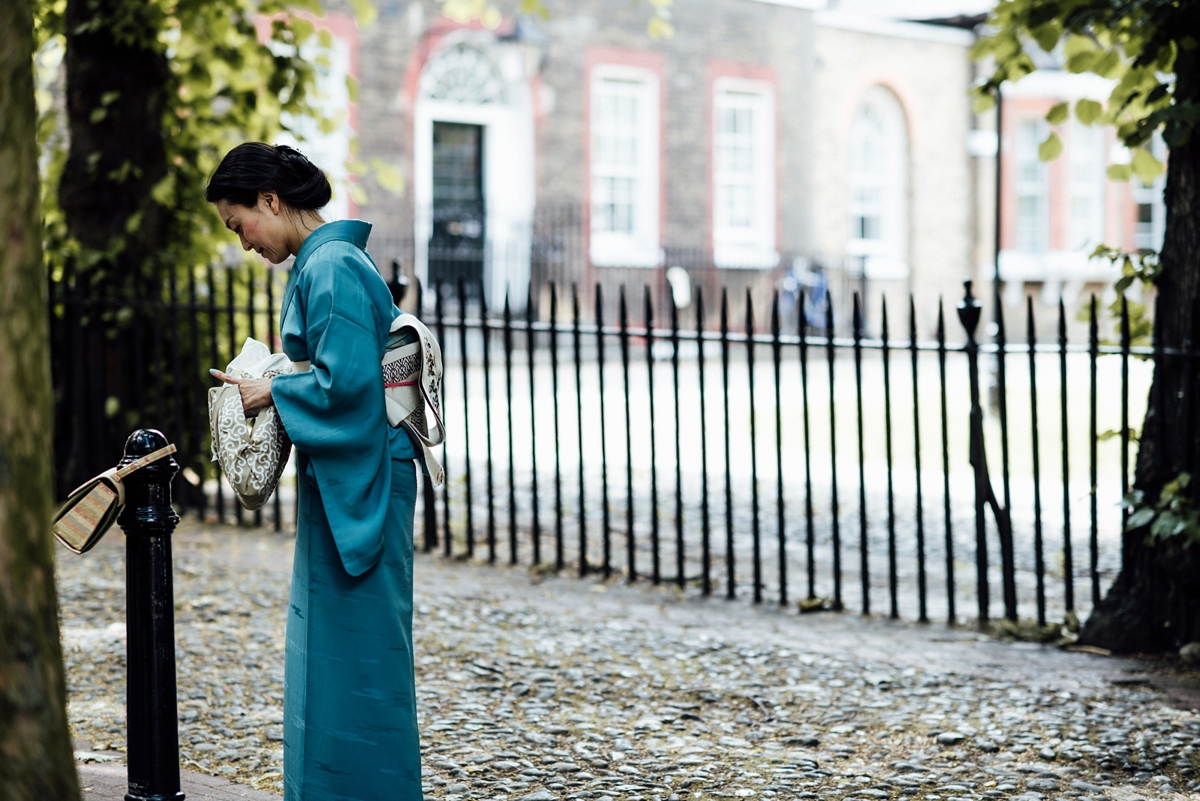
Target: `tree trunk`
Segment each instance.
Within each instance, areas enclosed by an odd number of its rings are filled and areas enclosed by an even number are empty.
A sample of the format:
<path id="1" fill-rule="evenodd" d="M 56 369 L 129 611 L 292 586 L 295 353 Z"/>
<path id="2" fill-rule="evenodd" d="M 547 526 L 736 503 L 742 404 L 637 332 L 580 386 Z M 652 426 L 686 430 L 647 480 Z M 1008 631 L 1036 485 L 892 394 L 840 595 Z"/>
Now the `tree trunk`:
<path id="1" fill-rule="evenodd" d="M 158 6 L 141 0 L 67 0 L 65 16 L 66 46 L 65 58 L 69 153 L 59 187 L 59 201 L 63 210 L 69 235 L 86 248 L 109 254 L 88 270 L 103 270 L 107 278 L 120 279 L 145 266 L 162 247 L 164 218 L 162 208 L 152 200 L 151 190 L 166 174 L 163 121 L 169 72 L 167 58 L 158 45 Z M 114 252 L 113 244 L 125 241 L 124 248 Z"/>
<path id="2" fill-rule="evenodd" d="M 0 237 L 0 397 L 0 796 L 10 801 L 76 800 L 80 798 L 66 716 L 66 695 L 58 627 L 50 517 L 51 398 L 48 365 L 45 281 L 43 273 L 34 91 L 32 68 L 33 29 L 30 0 L 0 1 Z"/>
<path id="3" fill-rule="evenodd" d="M 1081 641 L 1120 652 L 1161 652 L 1200 640 L 1200 546 L 1185 547 L 1180 536 L 1148 545 L 1146 528 L 1124 534 L 1122 571 L 1108 594 L 1086 622 Z M 1165 193 L 1167 220 L 1157 290 L 1155 339 L 1164 349 L 1185 348 L 1195 354 L 1200 347 L 1200 129 L 1193 131 L 1187 144 L 1171 148 Z M 1143 491 L 1148 502 L 1157 500 L 1164 485 L 1186 471 L 1197 480 L 1200 460 L 1200 363 L 1164 355 L 1157 362 L 1138 454 L 1135 487 Z M 1177 102 L 1200 100 L 1200 53 L 1180 47 L 1176 63 Z M 1200 479 L 1190 484 L 1191 498 L 1200 498 Z"/>

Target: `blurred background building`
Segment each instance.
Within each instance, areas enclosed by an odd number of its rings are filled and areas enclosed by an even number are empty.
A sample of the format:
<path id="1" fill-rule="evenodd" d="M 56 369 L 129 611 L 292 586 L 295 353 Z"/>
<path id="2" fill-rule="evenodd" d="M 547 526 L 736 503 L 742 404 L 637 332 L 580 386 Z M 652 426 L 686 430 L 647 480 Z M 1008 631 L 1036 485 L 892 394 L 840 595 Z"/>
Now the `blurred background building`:
<path id="1" fill-rule="evenodd" d="M 938 296 L 957 302 L 963 278 L 977 278 L 984 293 L 998 269 L 1006 305 L 1023 305 L 1025 295 L 1072 308 L 1115 278 L 1111 265 L 1087 258 L 1099 243 L 1127 249 L 1156 248 L 1162 237 L 1162 187 L 1110 182 L 1105 169 L 1128 158 L 1109 129 L 1069 121 L 1057 127 L 1066 147 L 1059 161 L 1041 163 L 1036 149 L 1050 129 L 1043 115 L 1058 100 L 1108 96 L 1105 81 L 1060 71 L 1054 54 L 1042 54 L 1047 68 L 1005 90 L 999 172 L 994 112 L 974 115 L 967 90 L 984 69 L 968 55 L 990 3 L 975 0 L 675 0 L 672 38 L 656 41 L 645 35 L 649 8 L 606 0 L 548 0 L 549 20 L 506 16 L 495 30 L 448 20 L 435 0 L 378 0 L 379 20 L 361 31 L 334 4 L 324 22 L 336 41 L 326 72 L 326 104 L 345 123 L 330 135 L 313 130 L 302 145 L 339 183 L 333 216 L 363 216 L 375 223 L 374 253 L 426 283 L 464 281 L 468 292 L 522 311 L 531 280 L 537 314 L 548 315 L 548 284 L 577 285 L 590 318 L 593 285 L 603 286 L 607 320 L 614 320 L 618 287 L 627 286 L 634 320 L 642 317 L 642 286 L 652 287 L 659 321 L 696 286 L 704 287 L 710 325 L 715 323 L 716 292 L 729 288 L 732 324 L 740 329 L 748 289 L 762 328 L 773 292 L 780 291 L 788 325 L 826 323 L 821 298 L 831 292 L 838 331 L 848 330 L 853 292 L 864 296 L 866 330 L 878 334 L 882 296 L 893 304 L 892 332 L 905 333 L 907 294 L 915 296 L 920 336 L 932 336 Z M 351 199 L 344 165 L 355 134 L 360 158 L 399 166 L 406 177 L 404 192 L 391 195 L 364 175 L 365 209 Z M 361 85 L 356 101 L 343 89 L 347 75 Z M 795 302 L 801 288 L 811 297 L 806 313 Z M 1000 202 L 999 259 L 995 223 L 997 193 Z"/>

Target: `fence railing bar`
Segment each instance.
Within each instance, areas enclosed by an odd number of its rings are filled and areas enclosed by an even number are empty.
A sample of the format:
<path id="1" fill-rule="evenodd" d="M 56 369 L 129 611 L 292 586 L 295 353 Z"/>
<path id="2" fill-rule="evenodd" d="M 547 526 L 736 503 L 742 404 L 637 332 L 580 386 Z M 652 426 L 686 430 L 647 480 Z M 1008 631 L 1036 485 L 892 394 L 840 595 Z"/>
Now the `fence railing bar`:
<path id="1" fill-rule="evenodd" d="M 1097 300 L 1094 293 L 1090 296 L 1089 313 L 1089 344 L 1090 348 L 1089 369 L 1089 469 L 1090 523 L 1089 552 L 1089 569 L 1091 581 L 1091 593 L 1093 607 L 1100 603 L 1098 498 L 1097 493 L 1098 476 L 1097 445 L 1098 441 L 1097 416 L 1097 380 L 1098 340 Z"/>
<path id="2" fill-rule="evenodd" d="M 910 292 L 909 301 L 909 331 L 912 391 L 914 450 L 915 501 L 915 519 L 917 546 L 918 622 L 928 622 L 926 548 L 924 523 L 919 401 L 918 383 L 918 351 L 915 346 L 917 337 L 915 301 Z"/>
<path id="3" fill-rule="evenodd" d="M 720 320 L 724 425 L 723 426 L 724 441 L 725 495 L 726 551 L 725 555 L 726 567 L 726 598 L 731 600 L 736 597 L 736 588 L 732 480 L 730 445 L 730 421 L 729 374 L 730 352 L 728 294 L 726 289 L 722 288 L 720 312 Z"/>
<path id="4" fill-rule="evenodd" d="M 621 285 L 619 289 L 619 330 L 624 396 L 624 420 L 626 463 L 626 560 L 628 581 L 632 583 L 637 579 L 635 532 L 631 410 L 630 360 L 628 324 L 628 309 L 625 286 Z"/>
<path id="5" fill-rule="evenodd" d="M 541 538 L 536 426 L 537 417 L 536 410 L 537 397 L 535 387 L 536 332 L 534 327 L 530 324 L 525 328 L 526 334 L 529 397 L 530 407 L 530 419 L 529 423 L 531 462 L 531 531 L 532 557 L 534 566 L 541 565 Z M 527 289 L 526 306 L 527 324 L 531 323 L 536 312 L 534 308 L 532 282 Z"/>
<path id="6" fill-rule="evenodd" d="M 447 315 L 447 325 L 457 326 L 464 321 L 469 329 L 483 328 L 502 329 L 503 323 L 499 318 L 488 318 Z M 607 337 L 620 336 L 619 326 L 598 326 L 593 322 L 581 321 L 581 335 L 601 334 Z M 700 340 L 720 342 L 720 331 L 690 331 L 682 328 L 678 334 L 683 342 Z M 630 337 L 641 339 L 650 336 L 657 339 L 670 339 L 670 327 L 649 330 L 644 327 L 629 327 Z M 548 333 L 552 325 L 549 321 L 516 321 L 512 322 L 515 330 L 523 331 L 530 327 L 540 333 Z M 1200 350 L 1193 351 L 1183 348 L 1163 348 L 1159 355 L 1200 360 Z M 881 339 L 867 336 L 865 332 L 858 345 L 865 351 L 882 350 L 884 344 Z M 1122 355 L 1121 345 L 1100 343 L 1097 351 L 1099 355 Z M 1156 354 L 1151 346 L 1131 346 L 1129 352 L 1132 356 L 1150 358 Z M 832 340 L 836 348 L 849 350 L 856 346 L 852 337 L 833 336 Z M 920 340 L 916 349 L 923 352 L 937 352 L 939 346 L 936 341 Z M 727 334 L 730 342 L 737 345 L 745 345 L 746 333 L 732 330 Z M 781 334 L 780 343 L 786 347 L 798 347 L 800 343 L 797 335 Z M 1028 345 L 1007 343 L 1004 352 L 1011 354 L 1026 354 Z M 809 333 L 809 344 L 816 347 L 824 347 L 829 336 Z M 980 354 L 992 355 L 998 352 L 995 343 L 979 343 L 977 347 Z M 773 337 L 769 334 L 755 334 L 755 345 L 773 345 Z M 1090 354 L 1090 346 L 1068 344 L 1067 353 Z M 888 342 L 889 349 L 908 349 L 912 345 L 907 339 Z M 1057 354 L 1061 349 L 1056 345 L 1037 345 L 1037 352 Z M 553 323 L 559 327 L 559 333 L 570 334 L 573 330 L 573 324 Z M 945 346 L 951 352 L 964 350 L 966 343 L 950 343 Z"/>
<path id="7" fill-rule="evenodd" d="M 651 491 L 650 504 L 652 583 L 657 586 L 661 581 L 660 541 L 658 488 L 656 419 L 655 410 L 655 386 L 653 316 L 653 309 L 651 293 L 648 285 L 644 285 L 644 315 L 646 335 L 645 340 L 645 354 L 648 384 L 648 405 Z"/>
<path id="8" fill-rule="evenodd" d="M 869 538 L 867 504 L 866 499 L 864 416 L 863 403 L 862 356 L 863 312 L 860 295 L 856 291 L 853 296 L 852 326 L 854 334 L 854 344 L 853 351 L 855 376 L 856 422 L 859 489 L 858 500 L 860 543 L 859 542 L 861 600 L 861 613 L 869 616 L 871 608 L 869 556 Z"/>
<path id="9" fill-rule="evenodd" d="M 673 422 L 675 474 L 674 478 L 675 494 L 675 510 L 674 514 L 676 561 L 676 582 L 680 589 L 684 589 L 686 580 L 685 571 L 684 521 L 683 502 L 683 487 L 681 449 L 679 357 L 680 338 L 679 333 L 678 306 L 674 301 L 673 293 L 669 293 L 671 315 L 671 361 L 673 385 Z"/>
<path id="10" fill-rule="evenodd" d="M 1036 352 L 1036 328 L 1033 308 L 1032 297 L 1026 296 L 1026 338 L 1029 345 L 1028 359 L 1030 386 L 1031 450 L 1033 485 L 1034 522 L 1034 544 L 1037 618 L 1038 626 L 1046 626 L 1045 568 L 1041 500 L 1040 467 L 1039 418 L 1037 388 Z"/>
<path id="11" fill-rule="evenodd" d="M 947 386 L 945 331 L 944 303 L 939 296 L 937 324 L 937 330 L 940 400 L 940 418 L 943 484 L 943 515 L 945 550 L 945 572 L 947 607 L 947 623 L 952 626 L 957 624 L 955 596 L 956 591 L 954 569 L 954 548 L 950 482 Z"/>
<path id="12" fill-rule="evenodd" d="M 835 361 L 834 322 L 832 293 L 826 291 L 826 316 L 827 334 L 824 340 L 828 374 L 828 398 L 831 476 L 831 542 L 833 566 L 834 610 L 839 611 L 843 610 L 840 522 L 840 509 L 838 493 L 838 483 L 836 437 Z"/>
<path id="13" fill-rule="evenodd" d="M 565 564 L 565 556 L 561 459 L 562 450 L 560 426 L 558 339 L 559 328 L 557 324 L 558 302 L 557 286 L 553 281 L 550 285 L 550 354 L 555 456 L 554 488 L 555 492 L 555 570 L 562 570 Z"/>
<path id="14" fill-rule="evenodd" d="M 781 392 L 781 357 L 779 292 L 775 291 L 772 300 L 771 327 L 773 342 L 772 350 L 774 385 L 774 415 L 776 466 L 776 521 L 778 560 L 779 601 L 780 607 L 786 607 L 788 602 L 786 536 L 783 465 L 783 441 L 782 432 L 783 426 Z"/>
<path id="15" fill-rule="evenodd" d="M 760 505 L 759 491 L 757 452 L 757 421 L 754 370 L 756 338 L 754 334 L 754 317 L 751 291 L 747 288 L 745 298 L 745 317 L 747 372 L 748 381 L 751 467 L 752 529 L 752 555 L 753 601 L 757 604 L 762 602 L 762 591 L 763 587 L 761 557 Z"/>
<path id="16" fill-rule="evenodd" d="M 257 339 L 256 322 L 256 313 L 254 302 L 256 286 L 254 279 L 255 268 L 252 264 L 246 271 L 247 281 L 246 287 L 247 293 L 247 333 L 249 338 Z M 257 528 L 262 527 L 262 507 L 254 510 L 253 519 L 253 525 Z"/>
<path id="17" fill-rule="evenodd" d="M 598 325 L 596 335 L 597 371 L 599 386 L 599 413 L 600 435 L 602 539 L 602 575 L 607 580 L 612 575 L 611 550 L 611 529 L 606 420 L 605 397 L 606 388 L 605 379 L 605 341 Z M 595 315 L 597 322 L 603 319 L 603 297 L 601 284 L 597 282 L 595 286 Z"/>
<path id="18" fill-rule="evenodd" d="M 422 475 L 423 521 L 423 537 L 422 548 L 424 552 L 431 553 L 438 545 L 437 495 L 429 476 Z M 424 313 L 426 285 L 418 279 L 415 283 L 415 308 L 418 313 Z M 439 390 L 439 395 L 444 399 L 444 379 Z M 296 498 L 298 503 L 299 494 L 297 486 Z M 300 479 L 297 474 L 297 485 Z M 443 416 L 445 411 L 442 407 Z M 283 309 L 280 314 L 282 318 Z"/>
<path id="19" fill-rule="evenodd" d="M 444 473 L 444 480 L 442 488 L 442 549 L 445 556 L 451 556 L 453 552 L 450 506 L 450 496 L 451 474 L 449 466 L 448 444 L 443 441 L 442 458 L 442 466 Z M 436 326 L 439 343 L 446 343 L 446 323 L 444 303 L 445 287 L 440 282 L 435 285 L 435 308 Z M 448 404 L 442 403 L 443 426 L 449 430 L 450 422 L 446 407 Z M 443 377 L 442 390 L 443 397 L 446 397 L 446 385 Z M 535 499 L 536 497 L 536 480 L 535 482 Z"/>
<path id="20" fill-rule="evenodd" d="M 890 619 L 899 619 L 898 576 L 895 505 L 893 470 L 892 417 L 890 371 L 890 358 L 887 298 L 883 298 L 881 310 L 882 339 L 884 346 L 881 353 L 884 391 L 885 451 L 886 469 L 888 555 L 889 615 Z"/>
<path id="21" fill-rule="evenodd" d="M 466 557 L 473 557 L 475 548 L 473 488 L 471 461 L 469 387 L 469 366 L 467 332 L 465 317 L 460 317 L 458 329 L 458 341 L 460 353 L 461 381 L 463 404 L 462 426 L 464 451 L 466 455 L 464 462 L 464 482 L 463 493 L 465 524 Z M 468 303 L 465 280 L 460 277 L 457 281 L 457 296 L 459 309 L 465 309 Z"/>
<path id="22" fill-rule="evenodd" d="M 226 270 L 226 318 L 228 353 L 228 360 L 232 360 L 239 353 L 236 332 L 235 293 L 236 289 L 235 272 L 231 270 Z M 232 505 L 237 525 L 243 525 L 244 511 L 242 505 L 235 499 Z M 140 369 L 137 374 L 141 374 Z"/>
<path id="23" fill-rule="evenodd" d="M 218 320 L 216 302 L 217 288 L 213 266 L 210 262 L 207 269 L 209 324 L 213 333 L 209 339 L 211 367 L 221 368 L 225 363 L 220 361 L 218 349 Z M 215 503 L 217 522 L 224 524 L 224 497 L 222 487 L 222 472 L 218 463 L 214 463 L 215 491 Z"/>
<path id="24" fill-rule="evenodd" d="M 278 320 L 276 316 L 274 287 L 276 276 L 273 269 L 267 267 L 265 280 L 267 305 L 266 332 L 269 347 L 273 352 L 276 343 L 281 337 L 276 338 L 279 333 Z M 280 494 L 277 490 L 272 496 L 273 527 L 276 532 L 282 531 L 282 504 Z"/>
<path id="25" fill-rule="evenodd" d="M 996 311 L 996 377 L 997 405 L 1000 433 L 1003 504 L 1004 521 L 997 521 L 1001 548 L 1002 586 L 1006 618 L 1014 622 L 1018 619 L 1015 571 L 1015 556 L 1011 525 L 1011 501 L 1007 399 L 1007 339 L 1006 322 L 997 284 L 994 289 L 994 307 Z"/>
<path id="26" fill-rule="evenodd" d="M 970 395 L 970 463 L 973 469 L 977 608 L 977 627 L 984 631 L 988 625 L 990 600 L 988 546 L 987 542 L 985 510 L 991 490 L 984 450 L 978 344 L 975 334 L 980 314 L 980 306 L 971 293 L 971 281 L 965 281 L 966 293 L 964 299 L 957 307 L 957 315 L 968 336 L 966 353 L 969 372 L 968 382 Z"/>
<path id="27" fill-rule="evenodd" d="M 1073 561 L 1070 514 L 1071 509 L 1069 475 L 1070 475 L 1068 411 L 1067 356 L 1067 331 L 1065 307 L 1061 297 L 1058 304 L 1058 331 L 1060 386 L 1060 420 L 1062 468 L 1061 474 L 1062 484 L 1063 519 L 1063 549 L 1064 597 L 1066 612 L 1072 612 L 1075 608 L 1074 602 Z"/>
<path id="28" fill-rule="evenodd" d="M 171 364 L 180 365 L 182 361 L 179 332 L 181 321 L 179 315 L 178 277 L 174 269 L 168 271 L 168 316 L 172 323 L 170 327 L 170 340 Z M 184 406 L 181 382 L 182 376 L 177 372 L 171 376 L 172 394 L 172 409 L 169 441 L 179 443 L 186 447 L 192 444 L 187 437 L 188 429 L 184 421 Z M 189 497 L 187 493 L 176 491 L 173 495 L 180 507 L 181 517 L 187 513 Z M 176 481 L 187 482 L 181 469 L 177 474 Z"/>
<path id="29" fill-rule="evenodd" d="M 495 507 L 492 414 L 491 369 L 491 340 L 493 332 L 491 328 L 481 331 L 485 421 L 485 461 L 487 509 L 486 525 L 487 559 L 489 564 L 495 564 L 497 548 Z M 486 288 L 482 279 L 479 284 L 479 303 L 482 316 L 487 316 Z"/>
<path id="30" fill-rule="evenodd" d="M 190 346 L 189 350 L 191 379 L 189 383 L 193 400 L 193 409 L 192 424 L 197 432 L 203 432 L 208 423 L 204 399 L 207 393 L 201 379 L 202 369 L 200 362 L 200 344 L 197 297 L 196 272 L 194 268 L 187 269 L 189 308 L 188 316 Z M 207 494 L 203 486 L 203 477 L 201 474 L 199 490 L 196 494 L 198 519 L 203 522 L 205 518 Z M 194 441 L 195 446 L 199 449 L 199 441 Z"/>
<path id="31" fill-rule="evenodd" d="M 517 525 L 517 514 L 513 409 L 513 335 L 511 305 L 508 288 L 506 287 L 503 310 L 503 338 L 506 402 L 508 474 L 507 503 L 508 509 L 507 521 L 509 552 L 509 565 L 519 564 L 519 547 Z"/>
<path id="32" fill-rule="evenodd" d="M 701 471 L 701 570 L 702 594 L 706 597 L 711 596 L 711 527 L 709 497 L 708 446 L 707 437 L 706 376 L 705 372 L 706 356 L 703 338 L 697 338 L 697 357 L 700 423 Z M 696 331 L 704 330 L 705 318 L 702 287 L 697 286 L 695 293 L 696 317 Z"/>
<path id="33" fill-rule="evenodd" d="M 803 290 L 798 295 L 797 302 L 802 312 L 798 316 L 799 361 L 800 367 L 804 453 L 805 507 L 805 532 L 807 599 L 811 600 L 816 598 L 816 573 L 814 512 L 811 461 L 811 434 L 809 400 L 808 355 L 807 322 L 804 315 L 805 297 Z"/>
<path id="34" fill-rule="evenodd" d="M 1122 292 L 1120 303 L 1121 380 L 1121 477 L 1122 501 L 1129 493 L 1129 449 L 1130 439 L 1129 412 L 1129 381 L 1130 327 L 1128 304 L 1125 296 Z M 1126 528 L 1130 512 L 1127 506 L 1122 502 L 1122 534 Z"/>
<path id="35" fill-rule="evenodd" d="M 583 432 L 584 426 L 582 382 L 582 368 L 580 314 L 580 306 L 578 288 L 576 284 L 572 284 L 572 299 L 573 329 L 572 334 L 575 377 L 576 410 L 578 455 L 578 572 L 580 577 L 585 576 L 589 570 L 587 555 L 587 521 L 585 495 L 585 469 Z"/>

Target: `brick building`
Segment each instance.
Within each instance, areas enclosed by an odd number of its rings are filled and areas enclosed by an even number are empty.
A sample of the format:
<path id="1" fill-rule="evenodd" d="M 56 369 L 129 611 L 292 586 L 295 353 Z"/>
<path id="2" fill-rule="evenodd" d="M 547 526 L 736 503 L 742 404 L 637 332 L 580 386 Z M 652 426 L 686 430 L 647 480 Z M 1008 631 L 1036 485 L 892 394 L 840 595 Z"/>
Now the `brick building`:
<path id="1" fill-rule="evenodd" d="M 404 193 L 393 195 L 363 179 L 369 206 L 360 210 L 342 186 L 335 214 L 359 214 L 375 223 L 376 251 L 425 281 L 465 279 L 496 306 L 508 291 L 519 308 L 530 279 L 541 288 L 537 302 L 546 313 L 545 283 L 579 284 L 589 305 L 591 285 L 602 283 L 611 312 L 619 285 L 628 287 L 639 319 L 642 284 L 666 301 L 668 267 L 682 266 L 695 286 L 729 288 L 733 318 L 740 328 L 745 290 L 752 290 L 761 326 L 772 291 L 804 284 L 830 287 L 837 302 L 834 319 L 847 322 L 851 291 L 866 292 L 869 325 L 885 290 L 902 307 L 910 290 L 924 308 L 978 263 L 975 176 L 964 142 L 972 123 L 966 89 L 972 77 L 967 31 L 827 8 L 822 0 L 692 0 L 673 9 L 674 37 L 656 42 L 645 36 L 648 8 L 595 0 L 551 1 L 548 21 L 506 17 L 495 30 L 449 21 L 433 0 L 381 0 L 378 21 L 360 31 L 336 10 L 325 17 L 336 43 L 327 81 L 332 87 L 348 73 L 360 83 L 359 101 L 339 111 L 357 137 L 360 158 L 398 165 L 407 178 Z M 305 145 L 333 164 L 338 145 L 315 138 Z"/>

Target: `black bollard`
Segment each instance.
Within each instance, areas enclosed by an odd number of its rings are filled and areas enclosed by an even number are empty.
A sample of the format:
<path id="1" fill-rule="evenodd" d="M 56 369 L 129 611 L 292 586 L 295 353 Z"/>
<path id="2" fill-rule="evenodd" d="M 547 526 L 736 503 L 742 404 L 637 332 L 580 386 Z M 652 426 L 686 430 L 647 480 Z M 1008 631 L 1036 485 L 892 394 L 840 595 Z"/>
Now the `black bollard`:
<path id="1" fill-rule="evenodd" d="M 118 522 L 126 536 L 127 628 L 127 761 L 128 791 L 124 801 L 182 801 L 186 796 L 180 789 L 171 536 L 179 520 L 171 505 L 171 481 L 180 468 L 173 458 L 169 457 L 131 474 L 125 481 L 126 503 Z M 157 430 L 142 429 L 132 433 L 126 442 L 122 466 L 169 444 Z"/>

